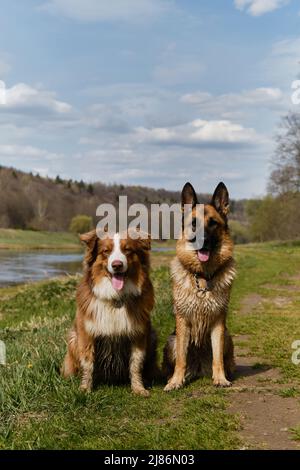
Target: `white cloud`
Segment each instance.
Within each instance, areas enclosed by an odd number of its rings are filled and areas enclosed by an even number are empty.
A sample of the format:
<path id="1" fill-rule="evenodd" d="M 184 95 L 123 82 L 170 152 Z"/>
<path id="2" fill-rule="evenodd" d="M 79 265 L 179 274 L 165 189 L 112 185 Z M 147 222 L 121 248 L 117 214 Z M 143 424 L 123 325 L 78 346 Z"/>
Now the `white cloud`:
<path id="1" fill-rule="evenodd" d="M 189 146 L 208 146 L 210 147 L 229 144 L 231 145 L 248 144 L 256 144 L 262 142 L 262 137 L 259 136 L 253 128 L 246 128 L 239 124 L 234 123 L 228 120 L 207 120 L 197 119 L 185 124 L 166 128 L 156 128 L 148 129 L 140 126 L 136 130 L 137 137 L 139 141 L 149 143 Z"/>
<path id="2" fill-rule="evenodd" d="M 56 100 L 55 93 L 49 91 L 36 89 L 24 83 L 19 83 L 7 89 L 5 82 L 0 80 L 0 110 L 17 110 L 29 108 L 29 109 L 42 108 L 57 113 L 61 114 L 70 112 L 72 108 L 70 105 L 64 102 Z"/>
<path id="3" fill-rule="evenodd" d="M 229 121 L 225 120 L 219 121 L 207 121 L 198 119 L 192 122 L 192 126 L 194 127 L 194 131 L 190 135 L 191 141 L 200 142 L 210 142 L 233 143 L 237 143 L 246 142 L 251 143 L 257 137 L 256 132 L 252 129 L 245 129 L 242 125 L 233 123 Z"/>
<path id="4" fill-rule="evenodd" d="M 50 161 L 60 159 L 63 155 L 55 153 L 40 148 L 28 145 L 0 144 L 0 155 L 3 159 L 3 157 L 7 157 L 15 159 L 19 159 L 21 157 L 40 160 L 40 158 L 45 159 Z"/>
<path id="5" fill-rule="evenodd" d="M 129 125 L 133 124 L 134 126 L 143 125 L 146 127 L 162 127 L 176 124 L 180 122 L 187 122 L 192 111 L 186 106 L 178 104 L 178 93 L 166 87 L 136 83 L 130 84 L 121 84 L 92 88 L 85 90 L 85 93 L 97 103 L 100 101 L 101 103 L 109 101 L 110 104 L 105 106 L 110 112 L 102 114 L 98 113 L 97 118 L 108 114 L 108 119 L 111 112 L 115 113 L 118 120 L 121 119 Z M 90 116 L 92 110 L 99 106 L 104 107 L 98 104 L 89 111 Z"/>
<path id="6" fill-rule="evenodd" d="M 14 141 L 26 138 L 30 136 L 32 134 L 33 130 L 32 128 L 23 124 L 23 125 L 19 126 L 12 122 L 7 122 L 5 118 L 2 123 L 0 120 L 0 138 L 3 143 L 3 138 L 5 135 L 5 140 L 10 141 Z"/>
<path id="7" fill-rule="evenodd" d="M 98 103 L 100 104 L 95 104 L 89 107 L 84 114 L 81 119 L 82 125 L 98 131 L 102 131 L 122 133 L 129 131 L 129 126 L 125 116 L 119 106 L 115 104 L 108 105 L 103 103 Z"/>
<path id="8" fill-rule="evenodd" d="M 130 22 L 147 20 L 151 17 L 160 15 L 170 8 L 170 2 L 166 0 L 115 0 L 111 1 L 105 0 L 49 0 L 39 8 L 53 14 L 62 15 L 71 19 L 84 22 L 119 21 L 126 21 Z"/>
<path id="9" fill-rule="evenodd" d="M 211 115 L 218 115 L 222 117 L 237 116 L 244 116 L 245 114 L 249 114 L 250 110 L 265 109 L 265 110 L 278 109 L 280 112 L 285 106 L 285 102 L 286 98 L 281 90 L 275 87 L 261 87 L 251 90 L 246 90 L 239 93 L 230 93 L 219 95 L 213 95 L 209 93 L 200 91 L 183 95 L 180 99 L 181 102 L 195 107 L 203 113 L 207 113 Z"/>
<path id="10" fill-rule="evenodd" d="M 228 185 L 232 197 L 246 197 L 254 194 L 258 195 L 264 192 L 268 163 L 263 158 L 268 152 L 265 146 L 261 147 L 255 147 L 244 145 L 220 145 L 210 146 L 190 145 L 186 146 L 180 145 L 175 146 L 169 145 L 153 145 L 144 141 L 139 146 L 136 141 L 129 153 L 126 147 L 125 152 L 120 149 L 104 148 L 99 145 L 97 149 L 83 149 L 76 159 L 76 164 L 67 166 L 65 170 L 68 177 L 78 177 L 78 173 L 84 180 L 91 181 L 100 180 L 110 182 L 114 181 L 124 184 L 144 185 L 153 187 L 179 190 L 186 181 L 191 181 L 200 192 L 211 192 L 221 179 Z M 57 175 L 57 169 L 51 172 Z M 256 172 L 259 167 L 261 172 Z"/>
<path id="11" fill-rule="evenodd" d="M 266 13 L 273 11 L 282 7 L 288 4 L 290 0 L 235 0 L 235 6 L 240 10 L 246 10 L 250 15 L 255 16 L 260 16 Z"/>
<path id="12" fill-rule="evenodd" d="M 182 102 L 192 104 L 202 104 L 208 101 L 221 101 L 225 104 L 233 103 L 235 105 L 251 105 L 256 106 L 261 104 L 263 105 L 278 101 L 282 98 L 282 91 L 278 88 L 266 87 L 262 87 L 251 90 L 244 91 L 239 94 L 237 93 L 232 93 L 215 96 L 208 93 L 203 92 L 199 92 L 183 95 L 181 99 Z"/>
<path id="13" fill-rule="evenodd" d="M 296 79 L 300 70 L 300 37 L 291 37 L 274 43 L 270 54 L 264 59 L 260 65 L 261 67 L 261 72 L 265 78 L 269 82 L 278 84 L 290 92 L 292 81 Z"/>

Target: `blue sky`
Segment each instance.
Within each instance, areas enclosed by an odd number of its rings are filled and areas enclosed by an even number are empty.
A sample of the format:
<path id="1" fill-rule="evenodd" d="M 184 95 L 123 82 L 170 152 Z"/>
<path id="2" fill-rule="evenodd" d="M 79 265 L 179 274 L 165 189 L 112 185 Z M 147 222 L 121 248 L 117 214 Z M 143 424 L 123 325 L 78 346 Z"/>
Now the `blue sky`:
<path id="1" fill-rule="evenodd" d="M 300 57 L 300 3 L 296 0 L 109 0 L 2 0 L 0 21 L 0 164 L 51 176 L 79 179 L 180 189 L 188 179 L 200 192 L 211 192 L 219 180 L 224 180 L 235 198 L 264 195 L 274 147 L 274 136 L 281 116 L 299 108 L 291 102 L 291 84 L 299 77 Z"/>

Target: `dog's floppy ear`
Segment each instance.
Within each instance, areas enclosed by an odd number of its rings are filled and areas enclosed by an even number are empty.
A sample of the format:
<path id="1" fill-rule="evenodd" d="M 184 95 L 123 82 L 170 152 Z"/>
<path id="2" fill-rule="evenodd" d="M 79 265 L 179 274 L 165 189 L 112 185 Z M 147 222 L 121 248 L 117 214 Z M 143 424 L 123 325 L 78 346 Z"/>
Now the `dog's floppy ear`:
<path id="1" fill-rule="evenodd" d="M 80 240 L 81 241 L 88 247 L 90 247 L 92 243 L 93 244 L 94 244 L 97 238 L 96 230 L 94 229 L 90 231 L 79 236 Z"/>
<path id="2" fill-rule="evenodd" d="M 151 240 L 151 236 L 147 233 L 138 229 L 130 229 L 129 232 L 129 236 L 131 235 L 130 234 L 134 233 L 133 237 L 132 237 L 135 242 L 135 244 L 140 262 L 144 269 L 148 271 L 150 267 L 150 260 Z"/>
<path id="3" fill-rule="evenodd" d="M 80 239 L 85 245 L 87 249 L 86 252 L 85 259 L 85 263 L 90 266 L 94 261 L 97 255 L 97 247 L 98 237 L 95 229 L 91 231 L 80 235 Z"/>
<path id="4" fill-rule="evenodd" d="M 222 216 L 226 217 L 229 211 L 229 194 L 227 188 L 223 182 L 220 182 L 216 188 L 215 190 L 212 198 L 211 203 L 215 208 Z"/>
<path id="5" fill-rule="evenodd" d="M 139 248 L 145 251 L 147 251 L 151 250 L 151 236 L 147 233 L 138 229 L 129 228 L 128 233 L 129 237 L 133 239 L 133 240 L 137 240 Z"/>
<path id="6" fill-rule="evenodd" d="M 196 193 L 192 185 L 188 182 L 184 185 L 184 186 L 182 190 L 181 197 L 181 201 L 182 209 L 184 209 L 184 205 L 187 204 L 191 205 L 193 209 L 195 207 L 198 202 Z"/>
<path id="7" fill-rule="evenodd" d="M 151 237 L 148 233 L 142 232 L 140 232 L 140 235 L 139 242 L 142 250 L 146 251 L 150 251 L 151 249 Z"/>

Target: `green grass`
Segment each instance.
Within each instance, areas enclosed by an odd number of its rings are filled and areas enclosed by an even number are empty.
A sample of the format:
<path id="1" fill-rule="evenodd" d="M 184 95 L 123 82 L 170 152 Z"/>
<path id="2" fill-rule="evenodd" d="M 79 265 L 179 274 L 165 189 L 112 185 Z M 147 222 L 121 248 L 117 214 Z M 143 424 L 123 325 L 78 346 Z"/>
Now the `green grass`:
<path id="1" fill-rule="evenodd" d="M 6 342 L 8 365 L 0 368 L 0 448 L 4 449 L 78 449 L 235 449 L 242 446 L 239 436 L 239 418 L 227 412 L 228 398 L 233 391 L 214 389 L 209 379 L 200 379 L 179 391 L 168 394 L 164 393 L 162 384 L 155 385 L 148 400 L 133 396 L 128 386 L 112 387 L 104 386 L 87 396 L 78 390 L 79 382 L 77 378 L 65 382 L 57 373 L 65 351 L 65 333 L 70 325 L 75 312 L 75 289 L 79 278 L 70 278 L 63 280 L 54 280 L 16 288 L 3 289 L 0 293 L 0 339 Z M 288 277 L 300 271 L 300 246 L 266 244 L 237 247 L 238 274 L 232 294 L 229 323 L 232 333 L 249 335 L 247 346 L 252 354 L 259 358 L 258 364 L 265 364 L 279 368 L 286 384 L 283 396 L 299 397 L 300 383 L 300 367 L 291 363 L 291 342 L 300 338 L 299 297 L 297 291 L 279 292 L 266 288 L 265 284 L 284 285 L 292 284 Z M 152 321 L 160 334 L 159 349 L 160 359 L 165 340 L 174 327 L 169 273 L 167 267 L 161 267 L 154 270 L 152 274 L 156 292 L 156 304 Z M 250 293 L 259 293 L 265 301 L 247 316 L 238 315 L 242 299 Z M 286 308 L 278 308 L 273 301 L 278 295 L 290 297 L 291 301 Z M 300 436 L 300 428 L 294 431 L 295 437 Z"/>
<path id="2" fill-rule="evenodd" d="M 232 293 L 229 325 L 232 333 L 250 335 L 247 345 L 253 355 L 262 358 L 264 362 L 281 369 L 282 375 L 285 380 L 300 380 L 300 368 L 292 364 L 291 357 L 293 352 L 291 345 L 294 340 L 300 339 L 300 319 L 299 315 L 300 305 L 300 280 L 292 280 L 288 278 L 295 274 L 300 274 L 300 246 L 289 244 L 269 244 L 242 246 L 237 249 L 238 276 Z M 262 303 L 253 310 L 250 315 L 238 315 L 242 299 L 246 296 L 254 293 L 262 296 Z M 282 306 L 276 304 L 277 297 L 285 299 L 286 304 Z M 291 291 L 288 286 L 294 286 Z"/>
<path id="3" fill-rule="evenodd" d="M 22 250 L 45 249 L 80 249 L 80 243 L 77 235 L 66 232 L 56 232 L 36 231 L 12 229 L 0 229 L 0 249 L 13 249 Z"/>
<path id="4" fill-rule="evenodd" d="M 0 336 L 7 346 L 8 365 L 2 368 L 0 391 L 0 448 L 18 449 L 47 448 L 71 448 L 136 449 L 147 448 L 168 449 L 227 448 L 237 445 L 235 434 L 236 419 L 227 415 L 225 409 L 224 392 L 212 388 L 206 379 L 201 386 L 202 396 L 198 396 L 199 383 L 193 384 L 178 394 L 164 394 L 161 385 L 154 386 L 150 400 L 132 396 L 129 387 L 102 387 L 88 396 L 78 390 L 79 382 L 76 378 L 70 381 L 63 380 L 58 373 L 65 349 L 64 336 L 74 314 L 74 296 L 77 278 L 62 281 L 56 280 L 19 288 L 17 292 L 8 289 L 2 297 L 0 314 L 4 317 L 1 322 L 2 332 Z M 157 295 L 157 299 L 153 322 L 160 333 L 160 356 L 164 340 L 173 328 L 173 322 L 168 270 L 162 267 L 153 274 Z"/>

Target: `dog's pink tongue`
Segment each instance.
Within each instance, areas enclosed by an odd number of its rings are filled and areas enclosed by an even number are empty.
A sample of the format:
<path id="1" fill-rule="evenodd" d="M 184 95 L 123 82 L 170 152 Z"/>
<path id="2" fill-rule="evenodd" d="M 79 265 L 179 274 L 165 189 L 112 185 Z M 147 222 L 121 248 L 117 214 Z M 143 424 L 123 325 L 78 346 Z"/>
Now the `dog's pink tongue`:
<path id="1" fill-rule="evenodd" d="M 124 285 L 124 276 L 120 274 L 114 274 L 112 277 L 112 284 L 115 290 L 119 290 L 118 291 L 122 289 Z"/>
<path id="2" fill-rule="evenodd" d="M 206 262 L 208 261 L 210 256 L 210 252 L 208 251 L 198 251 L 198 257 L 201 262 Z"/>

